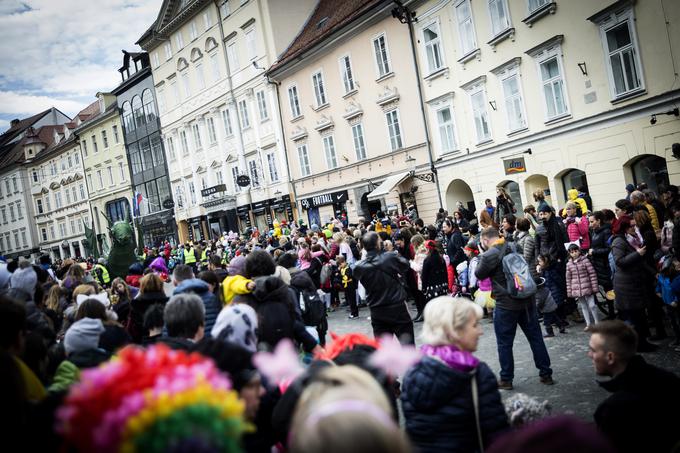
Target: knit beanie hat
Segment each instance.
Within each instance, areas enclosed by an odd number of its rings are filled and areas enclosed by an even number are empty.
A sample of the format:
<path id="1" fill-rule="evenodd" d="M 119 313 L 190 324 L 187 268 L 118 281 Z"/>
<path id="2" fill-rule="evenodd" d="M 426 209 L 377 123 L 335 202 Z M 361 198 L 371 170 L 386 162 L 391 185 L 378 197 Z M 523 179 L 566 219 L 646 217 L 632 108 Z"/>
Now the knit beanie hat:
<path id="1" fill-rule="evenodd" d="M 544 204 L 540 207 L 539 212 L 552 212 L 552 208 L 546 203 L 547 204 Z"/>
<path id="2" fill-rule="evenodd" d="M 37 282 L 37 274 L 29 262 L 24 260 L 19 263 L 19 267 L 15 270 L 10 279 L 12 288 L 20 289 L 26 292 L 33 299 Z"/>
<path id="3" fill-rule="evenodd" d="M 4 263 L 0 263 L 0 290 L 4 290 L 8 288 L 9 287 L 10 279 L 11 275 L 7 269 L 7 265 Z"/>
<path id="4" fill-rule="evenodd" d="M 238 255 L 231 260 L 228 265 L 227 269 L 229 276 L 238 275 L 243 275 L 245 271 L 245 264 L 246 258 L 242 255 Z"/>
<path id="5" fill-rule="evenodd" d="M 92 318 L 84 318 L 75 322 L 66 332 L 64 340 L 64 346 L 67 355 L 92 349 L 97 349 L 100 336 L 105 330 L 101 320 Z"/>

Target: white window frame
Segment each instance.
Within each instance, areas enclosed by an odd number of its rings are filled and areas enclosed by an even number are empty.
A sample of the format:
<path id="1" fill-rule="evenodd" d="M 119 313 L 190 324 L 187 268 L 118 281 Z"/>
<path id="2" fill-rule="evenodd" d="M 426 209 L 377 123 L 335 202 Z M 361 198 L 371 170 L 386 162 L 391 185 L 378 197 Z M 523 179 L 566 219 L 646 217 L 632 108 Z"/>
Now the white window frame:
<path id="1" fill-rule="evenodd" d="M 297 85 L 290 85 L 287 89 L 290 110 L 292 115 L 293 119 L 298 118 L 302 116 L 302 112 Z"/>
<path id="2" fill-rule="evenodd" d="M 225 132 L 226 137 L 230 137 L 233 136 L 233 129 L 231 117 L 231 113 L 229 108 L 225 108 L 221 113 L 222 117 L 223 125 Z"/>
<path id="3" fill-rule="evenodd" d="M 386 122 L 391 151 L 396 151 L 404 148 L 404 144 L 403 129 L 401 125 L 399 110 L 398 109 L 394 109 L 384 113 Z M 393 120 L 396 119 L 396 122 Z"/>
<path id="4" fill-rule="evenodd" d="M 361 161 L 367 159 L 366 146 L 366 140 L 363 125 L 360 121 L 359 123 L 353 125 L 351 129 L 352 129 L 352 136 L 355 154 L 357 161 Z"/>
<path id="5" fill-rule="evenodd" d="M 209 10 L 203 13 L 203 19 L 204 29 L 207 31 L 212 25 L 212 16 Z"/>
<path id="6" fill-rule="evenodd" d="M 510 16 L 510 11 L 508 5 L 507 0 L 487 0 L 487 9 L 489 16 L 489 21 L 491 32 L 491 37 L 493 38 L 500 35 L 507 30 L 512 27 L 512 22 Z M 494 20 L 494 15 L 491 10 L 495 7 L 498 12 L 501 8 L 504 12 L 504 18 L 499 18 L 500 21 L 497 25 Z"/>
<path id="7" fill-rule="evenodd" d="M 126 177 L 125 166 L 123 162 L 119 162 L 118 165 L 120 174 L 120 178 L 122 182 L 125 182 L 126 181 Z"/>
<path id="8" fill-rule="evenodd" d="M 260 119 L 260 121 L 265 121 L 269 119 L 266 98 L 266 92 L 263 90 L 256 92 L 256 97 Z"/>
<path id="9" fill-rule="evenodd" d="M 172 91 L 174 100 L 174 106 L 180 105 L 181 101 L 181 97 L 180 90 L 178 85 L 177 80 L 174 80 L 170 83 Z"/>
<path id="10" fill-rule="evenodd" d="M 240 69 L 238 58 L 238 50 L 236 44 L 236 40 L 232 40 L 231 42 L 227 44 L 227 59 L 229 66 L 229 72 L 232 74 Z"/>
<path id="11" fill-rule="evenodd" d="M 296 146 L 300 168 L 301 176 L 305 177 L 311 175 L 311 166 L 307 144 L 306 143 Z"/>
<path id="12" fill-rule="evenodd" d="M 188 69 L 185 69 L 184 71 L 180 73 L 183 85 L 185 99 L 187 99 L 191 97 L 191 89 L 189 73 Z"/>
<path id="13" fill-rule="evenodd" d="M 458 34 L 461 57 L 462 58 L 475 52 L 478 48 L 475 26 L 473 13 L 470 0 L 459 0 L 454 5 L 456 21 L 456 27 L 458 30 Z M 460 10 L 458 9 L 464 4 L 466 4 L 470 14 L 468 18 L 461 20 Z M 469 23 L 469 29 L 471 33 L 470 40 L 465 34 L 466 27 L 462 26 Z M 463 44 L 469 40 L 471 41 L 471 48 L 466 48 L 465 44 Z"/>
<path id="14" fill-rule="evenodd" d="M 377 79 L 387 76 L 393 72 L 388 44 L 386 34 L 385 32 L 381 32 L 373 37 L 371 43 L 374 59 L 374 63 L 377 76 Z M 379 53 L 377 48 L 376 50 L 376 42 L 383 38 L 384 46 L 385 59 L 383 60 L 382 52 Z"/>
<path id="15" fill-rule="evenodd" d="M 198 80 L 198 87 L 199 91 L 200 91 L 206 88 L 205 76 L 204 75 L 203 67 L 202 63 L 196 63 L 195 67 L 197 82 Z"/>
<path id="16" fill-rule="evenodd" d="M 527 8 L 528 14 L 530 14 L 539 9 L 550 2 L 552 0 L 527 0 Z M 532 3 L 533 2 L 537 5 L 532 7 Z"/>
<path id="17" fill-rule="evenodd" d="M 164 44 L 165 57 L 166 61 L 167 61 L 171 60 L 172 56 L 172 46 L 170 42 L 171 41 L 169 41 Z"/>
<path id="18" fill-rule="evenodd" d="M 237 107 L 239 118 L 240 123 L 242 129 L 247 129 L 251 127 L 249 116 L 247 100 L 243 99 L 238 102 Z"/>
<path id="19" fill-rule="evenodd" d="M 107 169 L 108 174 L 109 178 L 110 186 L 112 186 L 115 184 L 113 172 L 112 166 L 108 166 Z"/>
<path id="20" fill-rule="evenodd" d="M 101 133 L 104 149 L 108 149 L 109 147 L 108 139 L 106 130 L 102 130 Z M 70 157 L 69 155 L 69 159 L 70 161 Z"/>
<path id="21" fill-rule="evenodd" d="M 190 30 L 190 41 L 191 41 L 195 40 L 198 36 L 197 26 L 196 25 L 195 21 L 191 21 L 190 24 L 189 28 Z"/>
<path id="22" fill-rule="evenodd" d="M 158 53 L 159 52 L 155 52 L 153 53 L 151 58 L 152 62 L 154 68 L 158 68 L 160 65 L 160 61 Z"/>
<path id="23" fill-rule="evenodd" d="M 251 183 L 251 188 L 261 188 L 262 182 L 258 169 L 257 161 L 254 159 L 252 159 L 247 162 L 248 173 L 250 177 Z"/>
<path id="24" fill-rule="evenodd" d="M 632 7 L 617 14 L 613 14 L 599 23 L 600 34 L 603 47 L 609 83 L 611 100 L 617 100 L 621 98 L 626 98 L 634 94 L 645 91 L 645 84 L 643 72 L 643 68 L 641 63 L 639 45 L 635 24 L 635 17 Z M 632 50 L 634 67 L 638 80 L 638 86 L 618 93 L 617 94 L 613 68 L 611 64 L 611 59 L 614 54 L 621 55 L 628 50 Z M 625 23 L 626 22 L 631 42 L 628 46 L 618 49 L 613 52 L 610 50 L 607 38 L 607 33 Z M 622 74 L 624 78 L 624 84 L 627 85 L 625 78 L 625 71 L 622 66 Z"/>
<path id="25" fill-rule="evenodd" d="M 175 43 L 176 45 L 178 50 L 180 50 L 184 48 L 184 43 L 182 34 L 180 30 L 178 30 L 175 36 Z"/>
<path id="26" fill-rule="evenodd" d="M 273 183 L 279 182 L 280 178 L 278 170 L 278 165 L 277 161 L 276 152 L 271 152 L 266 154 L 267 163 L 269 172 L 270 180 Z"/>
<path id="27" fill-rule="evenodd" d="M 327 135 L 322 138 L 322 143 L 324 151 L 324 155 L 327 167 L 331 170 L 338 168 L 338 161 L 335 146 L 334 135 Z"/>
<path id="28" fill-rule="evenodd" d="M 484 83 L 480 83 L 466 89 L 472 114 L 473 124 L 475 135 L 477 145 L 481 145 L 489 142 L 493 140 L 493 136 L 488 109 L 488 101 Z M 477 96 L 481 96 L 482 101 L 478 110 L 475 106 L 473 98 Z M 488 131 L 488 136 L 483 135 L 483 129 L 482 122 L 485 121 Z"/>
<path id="29" fill-rule="evenodd" d="M 508 135 L 528 128 L 528 120 L 525 107 L 521 73 L 518 66 L 514 65 L 505 69 L 500 73 L 498 74 L 503 96 L 503 108 L 505 112 L 507 131 L 508 129 Z M 519 113 L 519 119 L 521 120 L 515 128 L 512 124 L 511 110 L 508 106 L 508 102 L 512 102 L 515 100 L 519 100 L 519 112 L 517 112 L 514 106 L 513 106 L 512 110 L 516 113 Z M 518 90 L 517 94 L 511 95 L 506 89 L 505 82 L 512 78 L 516 78 Z"/>
<path id="30" fill-rule="evenodd" d="M 538 79 L 540 83 L 540 91 L 543 102 L 544 116 L 545 122 L 548 123 L 571 116 L 568 92 L 563 62 L 561 47 L 558 43 L 543 49 L 537 53 L 533 53 L 532 56 L 535 60 Z M 547 83 L 553 83 L 556 79 L 554 78 L 548 81 L 544 81 L 542 75 L 541 65 L 555 58 L 560 72 L 560 77 L 562 82 L 561 87 L 563 95 L 563 103 L 565 108 L 564 112 L 549 116 L 549 110 L 544 88 Z"/>
<path id="31" fill-rule="evenodd" d="M 247 55 L 249 60 L 252 61 L 257 58 L 257 36 L 256 32 L 255 27 L 253 27 L 244 32 L 245 38 Z"/>
<path id="32" fill-rule="evenodd" d="M 437 122 L 438 138 L 441 154 L 446 154 L 454 152 L 458 150 L 458 142 L 456 134 L 455 119 L 453 106 L 451 102 L 447 102 L 447 103 L 437 106 L 434 110 L 435 117 Z M 439 114 L 445 110 L 449 111 L 450 118 L 448 122 L 442 123 L 442 122 Z"/>
<path id="33" fill-rule="evenodd" d="M 233 166 L 231 169 L 235 192 L 237 193 L 241 191 L 241 187 L 238 185 L 237 180 L 238 176 L 240 175 L 238 166 Z"/>
<path id="34" fill-rule="evenodd" d="M 206 124 L 208 132 L 209 144 L 211 146 L 216 144 L 217 142 L 217 138 L 215 126 L 213 117 L 208 117 L 206 120 Z"/>
<path id="35" fill-rule="evenodd" d="M 189 149 L 188 140 L 186 132 L 186 130 L 182 129 L 179 133 L 180 137 L 180 141 L 182 149 L 182 155 L 184 156 L 188 156 L 189 154 Z"/>
<path id="36" fill-rule="evenodd" d="M 191 126 L 195 149 L 198 150 L 202 149 L 202 140 L 200 131 L 200 127 L 198 123 L 199 122 L 196 122 Z"/>
<path id="37" fill-rule="evenodd" d="M 215 53 L 210 54 L 209 58 L 210 58 L 212 73 L 214 83 L 215 82 L 217 82 L 220 78 L 221 77 L 219 65 L 219 53 L 217 52 L 213 52 Z"/>
<path id="38" fill-rule="evenodd" d="M 315 107 L 319 108 L 328 104 L 328 102 L 323 71 L 320 69 L 313 73 L 311 77 L 314 94 L 316 103 Z"/>
<path id="39" fill-rule="evenodd" d="M 357 86 L 354 79 L 354 73 L 352 65 L 351 60 L 350 54 L 345 54 L 339 58 L 338 62 L 340 71 L 341 78 L 343 85 L 345 94 L 351 93 L 357 89 Z"/>
<path id="40" fill-rule="evenodd" d="M 176 153 L 174 145 L 174 142 L 172 137 L 168 136 L 167 138 L 166 136 L 166 149 L 167 147 L 169 157 L 171 161 L 175 161 L 176 159 Z"/>
<path id="41" fill-rule="evenodd" d="M 420 29 L 423 48 L 424 59 L 427 65 L 427 75 L 432 74 L 440 70 L 446 66 L 444 58 L 444 51 L 441 36 L 441 29 L 438 18 L 429 22 Z M 426 41 L 426 30 L 432 30 L 436 33 L 437 37 L 430 41 Z M 437 57 L 439 65 L 436 64 Z M 432 62 L 430 56 L 432 56 Z"/>

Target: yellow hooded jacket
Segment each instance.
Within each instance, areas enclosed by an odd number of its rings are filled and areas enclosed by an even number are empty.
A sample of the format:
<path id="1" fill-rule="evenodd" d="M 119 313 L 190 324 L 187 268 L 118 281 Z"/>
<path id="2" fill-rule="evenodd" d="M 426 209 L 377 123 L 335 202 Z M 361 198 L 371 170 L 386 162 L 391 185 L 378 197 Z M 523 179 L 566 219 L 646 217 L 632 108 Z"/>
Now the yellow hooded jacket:
<path id="1" fill-rule="evenodd" d="M 586 203 L 584 199 L 578 196 L 578 189 L 570 189 L 567 193 L 568 197 L 568 201 L 576 203 L 580 208 L 582 217 L 588 212 L 588 208 Z M 566 215 L 566 208 L 562 210 L 562 216 L 565 217 Z"/>
<path id="2" fill-rule="evenodd" d="M 231 304 L 232 301 L 236 295 L 239 295 L 251 293 L 247 286 L 252 280 L 246 278 L 240 275 L 227 276 L 222 283 L 222 288 L 224 301 L 225 305 Z"/>

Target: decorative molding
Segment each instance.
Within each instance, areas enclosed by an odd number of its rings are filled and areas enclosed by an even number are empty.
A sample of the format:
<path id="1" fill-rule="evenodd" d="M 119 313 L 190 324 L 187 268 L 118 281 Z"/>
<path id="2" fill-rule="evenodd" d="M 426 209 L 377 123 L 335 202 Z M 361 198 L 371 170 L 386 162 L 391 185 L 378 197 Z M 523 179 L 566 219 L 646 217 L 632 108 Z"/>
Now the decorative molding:
<path id="1" fill-rule="evenodd" d="M 363 110 L 361 106 L 358 102 L 354 101 L 350 101 L 345 109 L 345 113 L 343 116 L 344 119 L 348 121 L 361 115 L 363 115 Z"/>
<path id="2" fill-rule="evenodd" d="M 514 41 L 515 31 L 515 27 L 510 27 L 500 33 L 494 37 L 486 43 L 491 47 L 494 52 L 496 51 L 496 45 L 508 38 L 512 41 Z"/>
<path id="3" fill-rule="evenodd" d="M 334 123 L 331 117 L 327 117 L 326 115 L 322 115 L 320 119 L 316 122 L 315 130 L 321 133 L 322 132 L 334 127 Z"/>
<path id="4" fill-rule="evenodd" d="M 460 86 L 460 88 L 467 91 L 479 85 L 482 85 L 486 83 L 486 75 L 482 75 Z"/>
<path id="5" fill-rule="evenodd" d="M 291 132 L 291 136 L 290 136 L 293 141 L 298 141 L 303 139 L 307 137 L 308 133 L 305 127 L 303 126 L 297 125 Z"/>
<path id="6" fill-rule="evenodd" d="M 564 35 L 560 34 L 554 36 L 543 42 L 533 47 L 525 52 L 528 55 L 533 57 L 550 48 L 556 46 L 561 45 L 564 39 Z"/>
<path id="7" fill-rule="evenodd" d="M 212 162 L 210 166 L 212 168 L 217 168 L 222 166 L 222 162 L 220 160 L 216 160 Z"/>
<path id="8" fill-rule="evenodd" d="M 526 18 L 521 21 L 529 27 L 532 27 L 534 23 L 543 17 L 551 14 L 555 14 L 557 7 L 555 0 L 551 2 L 543 5 L 532 12 Z"/>
<path id="9" fill-rule="evenodd" d="M 177 62 L 177 70 L 180 71 L 181 71 L 187 68 L 188 67 L 188 63 L 186 59 L 182 57 L 183 58 L 179 58 Z"/>
<path id="10" fill-rule="evenodd" d="M 520 66 L 521 62 L 521 57 L 515 57 L 505 62 L 490 70 L 490 72 L 496 75 L 499 75 L 509 69 Z"/>
<path id="11" fill-rule="evenodd" d="M 427 104 L 434 107 L 440 104 L 449 102 L 454 98 L 455 92 L 453 91 L 449 91 L 438 96 L 425 102 Z"/>
<path id="12" fill-rule="evenodd" d="M 212 37 L 208 37 L 206 40 L 204 48 L 206 52 L 209 52 L 214 49 L 218 46 L 217 41 Z"/>
<path id="13" fill-rule="evenodd" d="M 197 60 L 201 59 L 203 55 L 201 51 L 197 48 L 193 48 L 191 51 L 190 56 L 190 58 L 192 62 L 196 62 Z"/>
<path id="14" fill-rule="evenodd" d="M 598 24 L 608 19 L 613 15 L 619 14 L 623 10 L 627 9 L 632 8 L 635 3 L 635 0 L 620 0 L 616 2 L 599 11 L 587 18 L 587 20 L 592 22 Z"/>
<path id="15" fill-rule="evenodd" d="M 457 61 L 463 66 L 464 66 L 466 62 L 470 61 L 475 58 L 479 61 L 480 59 L 481 61 L 481 48 L 477 48 L 473 50 L 464 55 L 460 58 Z"/>
<path id="16" fill-rule="evenodd" d="M 253 24 L 255 23 L 255 18 L 251 18 L 239 27 L 242 29 L 244 31 Z"/>
<path id="17" fill-rule="evenodd" d="M 391 88 L 385 85 L 383 92 L 378 95 L 376 102 L 379 106 L 384 107 L 385 104 L 398 101 L 400 97 L 397 87 Z"/>

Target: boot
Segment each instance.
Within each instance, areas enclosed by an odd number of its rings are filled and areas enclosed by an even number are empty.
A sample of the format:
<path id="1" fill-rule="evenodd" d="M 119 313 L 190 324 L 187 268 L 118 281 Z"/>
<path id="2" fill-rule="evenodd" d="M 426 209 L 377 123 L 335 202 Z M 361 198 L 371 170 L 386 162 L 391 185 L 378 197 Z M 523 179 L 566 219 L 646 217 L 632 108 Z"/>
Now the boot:
<path id="1" fill-rule="evenodd" d="M 546 328 L 546 333 L 542 336 L 545 338 L 550 338 L 555 336 L 552 326 Z"/>

